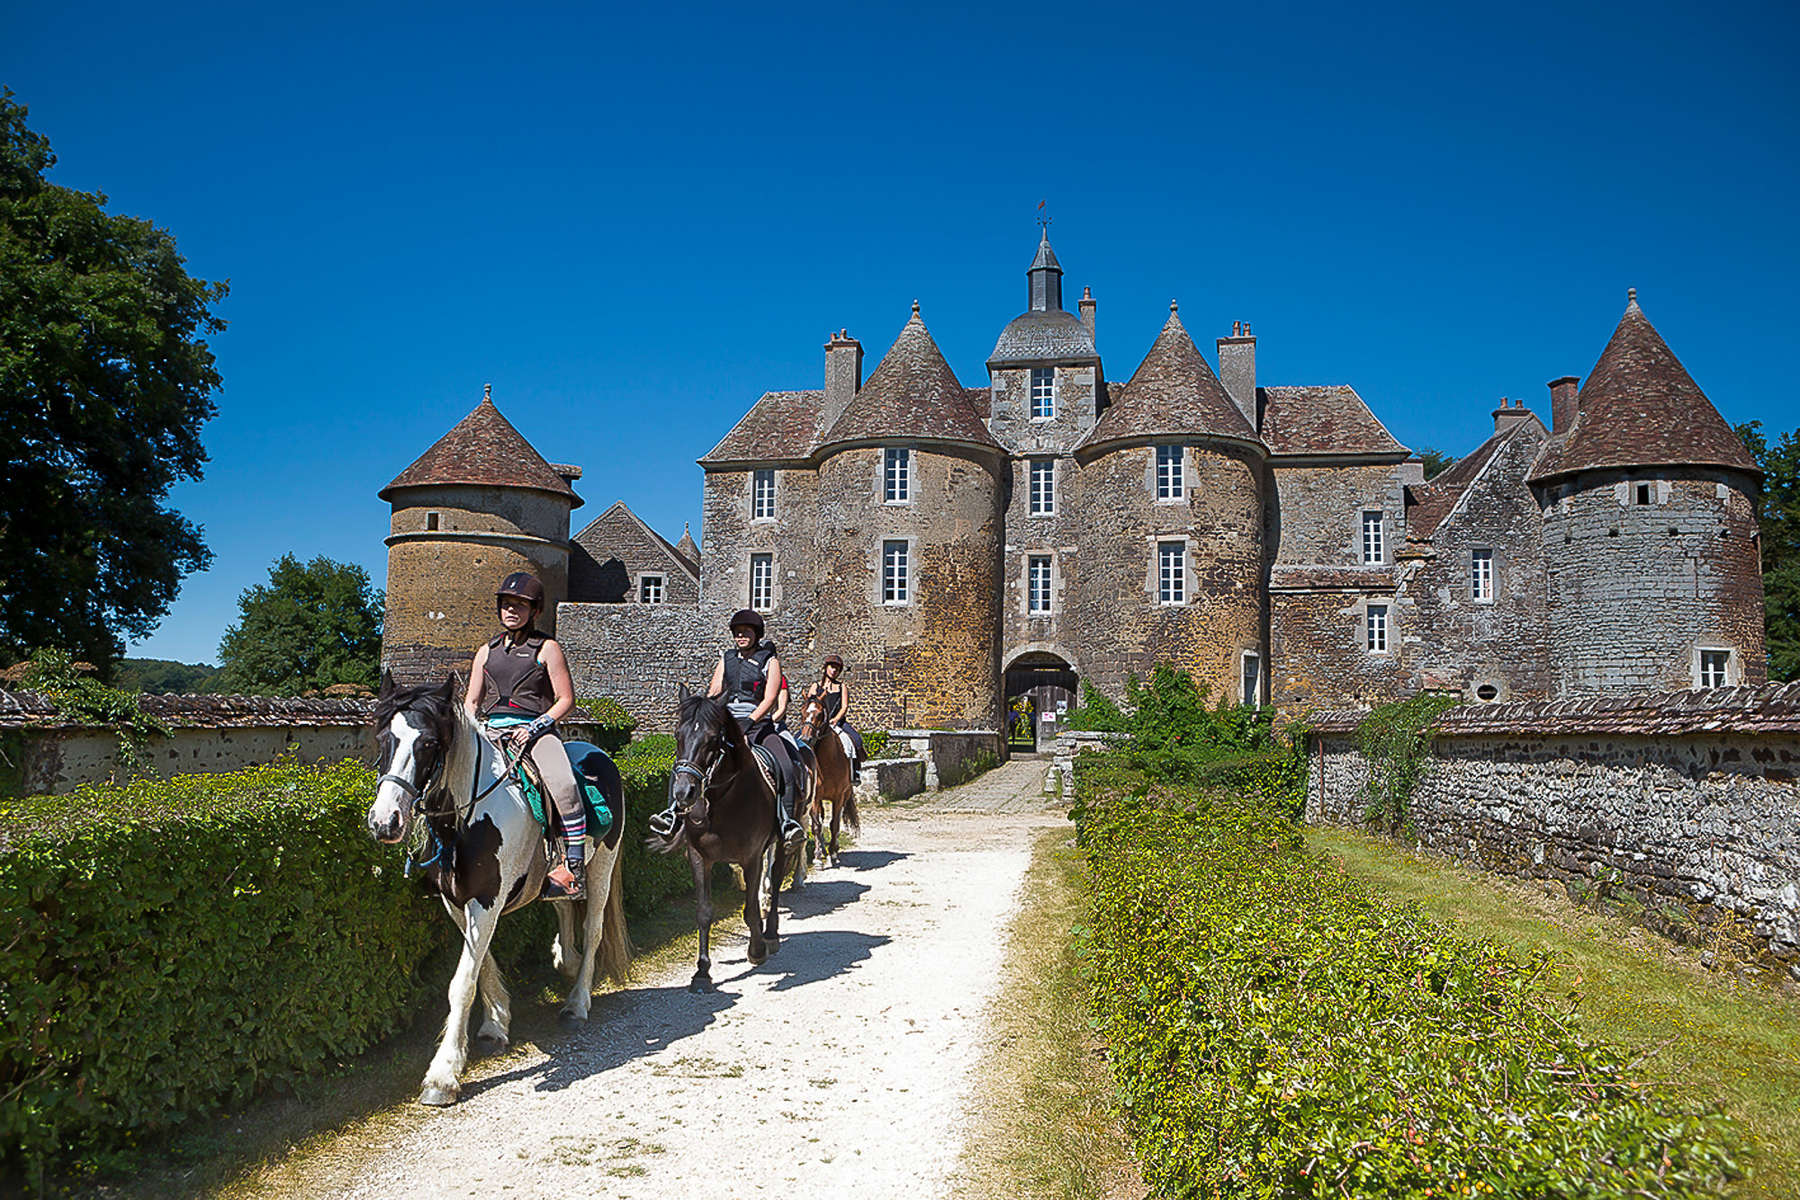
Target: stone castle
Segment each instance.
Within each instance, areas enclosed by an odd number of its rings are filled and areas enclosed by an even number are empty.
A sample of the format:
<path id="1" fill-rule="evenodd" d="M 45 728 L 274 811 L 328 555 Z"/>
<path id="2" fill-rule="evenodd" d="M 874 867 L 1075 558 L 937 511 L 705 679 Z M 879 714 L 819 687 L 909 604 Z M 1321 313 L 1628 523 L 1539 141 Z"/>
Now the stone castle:
<path id="1" fill-rule="evenodd" d="M 812 679 L 826 653 L 842 655 L 864 726 L 1000 729 L 1007 705 L 1027 694 L 1047 730 L 1083 680 L 1117 697 L 1127 677 L 1166 661 L 1190 672 L 1220 698 L 1292 708 L 1340 708 L 1436 688 L 1492 702 L 1761 682 L 1766 678 L 1754 460 L 1640 310 L 1634 296 L 1585 383 L 1566 376 L 1549 384 L 1551 423 L 1503 399 L 1491 438 L 1432 479 L 1350 385 L 1262 385 L 1249 325 L 1216 340 L 1216 372 L 1184 327 L 1175 305 L 1151 349 L 1125 382 L 1107 379 L 1097 345 L 1097 304 L 1086 289 L 1072 314 L 1062 306 L 1062 270 L 1045 234 L 1028 271 L 1028 307 L 1000 331 L 981 387 L 965 387 L 938 350 L 918 307 L 866 380 L 861 343 L 841 330 L 826 342 L 823 389 L 766 392 L 705 457 L 702 542 L 668 543 L 619 502 L 571 539 L 577 468 L 546 463 L 487 399 L 380 493 L 392 503 L 385 661 L 405 679 L 466 667 L 473 647 L 492 633 L 492 582 L 515 568 L 538 572 L 557 603 L 552 619 L 584 693 L 617 696 L 645 727 L 667 726 L 676 685 L 703 683 L 725 643 L 725 617 L 745 605 L 765 613 L 791 679 Z"/>

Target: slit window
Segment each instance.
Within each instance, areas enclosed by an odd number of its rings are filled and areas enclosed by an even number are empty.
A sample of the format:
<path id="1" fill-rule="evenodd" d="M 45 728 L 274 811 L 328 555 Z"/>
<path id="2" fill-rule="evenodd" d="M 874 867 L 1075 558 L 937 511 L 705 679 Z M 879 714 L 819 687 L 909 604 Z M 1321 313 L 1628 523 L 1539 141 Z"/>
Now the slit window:
<path id="1" fill-rule="evenodd" d="M 773 607 L 773 555 L 765 553 L 751 555 L 750 572 L 750 607 L 759 612 L 770 612 Z"/>
<path id="2" fill-rule="evenodd" d="M 1254 651 L 1245 651 L 1242 657 L 1242 666 L 1240 703 L 1253 706 L 1261 706 L 1261 665 L 1259 652 Z"/>
<path id="3" fill-rule="evenodd" d="M 1186 602 L 1186 556 L 1185 543 L 1180 541 L 1158 542 L 1159 602 L 1163 604 L 1181 604 Z"/>
<path id="4" fill-rule="evenodd" d="M 1699 686 L 1705 688 L 1723 687 L 1728 685 L 1730 651 L 1723 649 L 1702 649 L 1699 653 Z"/>
<path id="5" fill-rule="evenodd" d="M 910 503 L 910 451 L 906 448 L 889 448 L 884 451 L 884 502 L 893 504 Z"/>
<path id="6" fill-rule="evenodd" d="M 1156 450 L 1156 498 L 1161 499 L 1182 499 L 1185 495 L 1184 460 L 1184 447 L 1180 445 L 1157 445 Z"/>
<path id="7" fill-rule="evenodd" d="M 1055 418 L 1055 388 L 1053 368 L 1031 368 L 1029 374 L 1030 402 L 1031 420 L 1049 420 Z"/>
<path id="8" fill-rule="evenodd" d="M 1051 613 L 1051 558 L 1047 556 L 1030 556 L 1028 560 L 1028 612 L 1033 615 L 1044 615 Z"/>
<path id="9" fill-rule="evenodd" d="M 426 515 L 426 523 L 425 527 L 427 531 L 437 531 L 440 527 L 440 514 L 436 512 L 428 512 Z"/>
<path id="10" fill-rule="evenodd" d="M 639 602 L 646 604 L 660 604 L 664 602 L 664 587 L 665 577 L 659 574 L 645 574 L 640 577 L 639 590 Z"/>
<path id="11" fill-rule="evenodd" d="M 1384 515 L 1379 511 L 1364 511 L 1361 515 L 1362 543 L 1362 560 L 1365 565 L 1378 565 L 1385 562 Z"/>
<path id="12" fill-rule="evenodd" d="M 753 472 L 753 489 L 752 518 L 756 520 L 772 520 L 775 516 L 775 472 L 771 469 L 764 469 Z"/>
<path id="13" fill-rule="evenodd" d="M 1476 549 L 1471 551 L 1471 600 L 1477 603 L 1494 603 L 1495 597 L 1493 551 L 1489 549 Z"/>
<path id="14" fill-rule="evenodd" d="M 883 604 L 902 605 L 909 602 L 909 564 L 908 543 L 904 540 L 888 540 L 883 542 L 882 594 Z"/>
<path id="15" fill-rule="evenodd" d="M 1389 630 L 1389 610 L 1386 604 L 1370 604 L 1366 610 L 1366 627 L 1365 631 L 1367 652 L 1374 654 L 1380 654 L 1388 652 Z"/>
<path id="16" fill-rule="evenodd" d="M 1035 458 L 1030 460 L 1029 473 L 1029 511 L 1031 515 L 1052 515 L 1055 511 L 1055 460 L 1050 458 Z"/>

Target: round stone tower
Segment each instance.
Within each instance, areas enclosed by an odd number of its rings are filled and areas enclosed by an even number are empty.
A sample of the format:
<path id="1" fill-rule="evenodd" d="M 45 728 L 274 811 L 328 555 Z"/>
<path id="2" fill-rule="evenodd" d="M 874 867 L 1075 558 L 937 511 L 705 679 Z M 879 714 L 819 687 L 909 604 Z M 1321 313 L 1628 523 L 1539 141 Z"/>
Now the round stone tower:
<path id="1" fill-rule="evenodd" d="M 1553 436 L 1529 478 L 1542 510 L 1553 690 L 1562 696 L 1766 682 L 1763 599 L 1756 512 L 1761 473 L 1744 446 L 1642 313 L 1632 289 L 1623 318 L 1580 391 L 1571 377 L 1552 383 Z"/>
<path id="2" fill-rule="evenodd" d="M 582 503 L 570 486 L 580 471 L 547 463 L 493 405 L 490 395 L 378 494 L 392 505 L 382 663 L 404 684 L 441 679 L 446 670 L 468 671 L 474 648 L 495 634 L 494 588 L 511 571 L 531 571 L 544 583 L 549 599 L 539 627 L 553 633 L 557 603 L 567 597 L 570 513 Z"/>
<path id="3" fill-rule="evenodd" d="M 858 713 L 874 727 L 997 728 L 1000 717 L 999 628 L 1004 475 L 1002 452 L 987 430 L 972 394 L 961 386 L 919 316 L 916 303 L 911 318 L 867 383 L 858 390 L 820 441 L 818 524 L 816 537 L 817 649 L 844 657 Z"/>
<path id="4" fill-rule="evenodd" d="M 1264 513 L 1268 485 L 1267 450 L 1193 343 L 1171 303 L 1170 317 L 1142 363 L 1126 385 L 1112 389 L 1111 403 L 1074 452 L 1079 465 L 1073 500 L 1083 522 L 1078 567 L 1070 573 L 1074 620 L 1084 651 L 1084 672 L 1095 686 L 1114 696 L 1122 694 L 1127 675 L 1146 677 L 1158 663 L 1170 663 L 1206 685 L 1212 697 L 1259 704 L 1267 696 Z"/>

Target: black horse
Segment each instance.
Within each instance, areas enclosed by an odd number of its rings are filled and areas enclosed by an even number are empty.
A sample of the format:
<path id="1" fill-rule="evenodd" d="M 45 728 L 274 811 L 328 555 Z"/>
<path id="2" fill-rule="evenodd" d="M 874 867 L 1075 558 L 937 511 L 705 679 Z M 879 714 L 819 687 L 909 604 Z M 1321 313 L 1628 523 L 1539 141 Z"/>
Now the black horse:
<path id="1" fill-rule="evenodd" d="M 695 880 L 699 941 L 697 968 L 690 984 L 691 992 L 713 991 L 709 950 L 710 927 L 715 916 L 710 893 L 711 865 L 724 861 L 740 866 L 745 886 L 745 919 L 749 929 L 748 961 L 757 965 L 779 949 L 777 899 L 788 866 L 786 851 L 778 836 L 776 795 L 737 721 L 721 702 L 691 693 L 684 685 L 680 691 L 676 737 L 677 761 L 671 776 L 669 798 L 681 818 L 672 836 L 647 840 L 651 849 L 666 853 L 685 849 Z"/>

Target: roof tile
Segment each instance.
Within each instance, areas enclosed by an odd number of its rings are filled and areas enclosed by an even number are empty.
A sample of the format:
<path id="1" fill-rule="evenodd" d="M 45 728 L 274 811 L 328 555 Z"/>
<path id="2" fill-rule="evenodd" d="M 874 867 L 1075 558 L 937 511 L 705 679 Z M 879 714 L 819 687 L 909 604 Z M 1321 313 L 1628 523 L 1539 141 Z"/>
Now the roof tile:
<path id="1" fill-rule="evenodd" d="M 386 501 L 397 489 L 422 486 L 471 485 L 528 488 L 568 498 L 576 508 L 583 503 L 567 482 L 503 416 L 489 398 L 483 401 L 378 493 Z"/>
<path id="2" fill-rule="evenodd" d="M 1231 399 L 1172 309 L 1163 329 L 1128 383 L 1112 393 L 1112 402 L 1080 446 L 1087 447 L 1118 440 L 1165 435 L 1224 436 L 1254 441 L 1257 432 Z"/>
<path id="3" fill-rule="evenodd" d="M 840 417 L 819 441 L 819 445 L 901 436 L 963 442 L 998 449 L 995 441 L 925 326 L 916 309 L 870 378 L 850 401 Z"/>
<path id="4" fill-rule="evenodd" d="M 1257 389 L 1263 404 L 1261 431 L 1263 439 L 1274 455 L 1391 454 L 1405 455 L 1406 449 L 1391 434 L 1352 387 L 1346 385 L 1278 386 Z"/>

